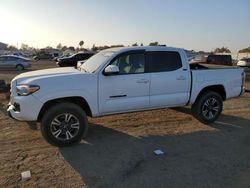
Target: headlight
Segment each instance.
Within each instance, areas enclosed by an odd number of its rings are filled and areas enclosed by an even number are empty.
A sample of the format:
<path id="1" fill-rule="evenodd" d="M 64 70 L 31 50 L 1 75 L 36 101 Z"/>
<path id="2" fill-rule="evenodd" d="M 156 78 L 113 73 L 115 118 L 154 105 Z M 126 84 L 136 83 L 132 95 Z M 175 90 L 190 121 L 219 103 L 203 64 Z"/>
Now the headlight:
<path id="1" fill-rule="evenodd" d="M 16 86 L 16 91 L 18 95 L 22 96 L 26 96 L 31 94 L 39 90 L 41 88 L 37 85 L 20 85 Z"/>

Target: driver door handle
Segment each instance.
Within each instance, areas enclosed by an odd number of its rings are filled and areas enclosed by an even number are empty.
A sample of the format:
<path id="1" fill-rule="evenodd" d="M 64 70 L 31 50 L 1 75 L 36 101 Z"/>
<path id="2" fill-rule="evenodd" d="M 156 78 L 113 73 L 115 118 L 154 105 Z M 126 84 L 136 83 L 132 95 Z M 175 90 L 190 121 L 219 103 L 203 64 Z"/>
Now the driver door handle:
<path id="1" fill-rule="evenodd" d="M 136 83 L 144 83 L 145 84 L 149 82 L 149 80 L 145 79 L 140 79 L 142 80 L 137 80 Z"/>
<path id="2" fill-rule="evenodd" d="M 186 77 L 184 76 L 180 76 L 175 79 L 179 80 L 186 80 Z"/>

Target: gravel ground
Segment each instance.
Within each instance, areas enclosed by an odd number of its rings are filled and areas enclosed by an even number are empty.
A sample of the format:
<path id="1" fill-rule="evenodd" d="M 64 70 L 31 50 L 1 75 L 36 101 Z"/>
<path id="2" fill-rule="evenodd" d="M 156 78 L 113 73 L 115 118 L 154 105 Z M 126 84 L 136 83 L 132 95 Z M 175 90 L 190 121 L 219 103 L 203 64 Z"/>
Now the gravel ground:
<path id="1" fill-rule="evenodd" d="M 38 125 L 15 121 L 9 118 L 6 113 L 6 106 L 7 102 L 4 95 L 0 95 L 0 144 L 1 148 L 0 159 L 0 187 L 120 187 L 221 187 L 250 187 L 250 114 L 250 93 L 246 93 L 242 96 L 225 102 L 223 113 L 215 124 L 207 125 L 201 123 L 191 116 L 189 107 L 167 109 L 117 115 L 98 118 L 89 118 L 90 128 L 87 138 L 77 145 L 64 148 L 56 148 L 46 143 L 42 137 Z M 42 67 L 55 67 L 55 63 L 42 61 L 34 63 L 33 69 L 38 69 Z M 20 173 L 29 169 L 32 175 L 31 179 L 21 182 Z M 4 74 L 0 73 L 0 77 L 10 81 L 17 73 L 13 70 Z M 164 155 L 156 156 L 153 152 L 156 148 L 164 151 Z"/>

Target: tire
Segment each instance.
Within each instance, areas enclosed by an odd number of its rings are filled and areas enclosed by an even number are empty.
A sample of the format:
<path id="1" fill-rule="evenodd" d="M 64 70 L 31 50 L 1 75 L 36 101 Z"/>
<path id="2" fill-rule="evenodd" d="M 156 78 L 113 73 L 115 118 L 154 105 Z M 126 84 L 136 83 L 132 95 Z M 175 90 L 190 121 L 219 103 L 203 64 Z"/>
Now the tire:
<path id="1" fill-rule="evenodd" d="M 56 64 L 60 67 L 65 67 L 64 64 L 64 63 L 59 62 Z"/>
<path id="2" fill-rule="evenodd" d="M 16 68 L 19 72 L 20 71 L 24 70 L 24 66 L 22 65 L 17 65 Z"/>
<path id="3" fill-rule="evenodd" d="M 220 115 L 223 108 L 223 102 L 222 98 L 218 93 L 211 91 L 207 91 L 203 93 L 192 106 L 192 112 L 193 116 L 197 118 L 200 122 L 207 124 L 213 123 L 213 122 L 217 120 Z"/>
<path id="4" fill-rule="evenodd" d="M 48 143 L 52 144 L 52 145 L 61 147 L 71 145 L 80 142 L 80 141 L 86 134 L 88 129 L 88 125 L 87 118 L 86 114 L 82 108 L 75 104 L 67 102 L 57 104 L 48 109 L 45 113 L 42 119 L 41 124 L 41 133 Z"/>

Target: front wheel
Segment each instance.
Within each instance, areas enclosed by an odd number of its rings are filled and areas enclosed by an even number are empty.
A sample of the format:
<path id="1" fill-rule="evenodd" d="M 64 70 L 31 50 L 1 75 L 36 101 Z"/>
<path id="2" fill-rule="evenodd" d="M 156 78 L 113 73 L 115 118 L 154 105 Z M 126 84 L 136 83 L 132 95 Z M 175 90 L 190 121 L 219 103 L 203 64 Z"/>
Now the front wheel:
<path id="1" fill-rule="evenodd" d="M 24 66 L 22 65 L 17 65 L 16 68 L 19 72 L 20 71 L 24 70 Z"/>
<path id="2" fill-rule="evenodd" d="M 211 91 L 206 92 L 208 93 L 203 93 L 192 106 L 192 112 L 195 117 L 200 121 L 207 124 L 211 123 L 217 120 L 223 108 L 223 102 L 221 97 L 218 93 Z"/>
<path id="3" fill-rule="evenodd" d="M 41 131 L 44 138 L 51 144 L 57 146 L 65 146 L 73 144 L 79 142 L 82 138 L 87 132 L 88 126 L 86 114 L 78 105 L 72 103 L 66 102 L 65 103 L 57 104 L 53 106 L 49 109 L 47 111 L 44 115 L 42 119 L 41 126 Z"/>

